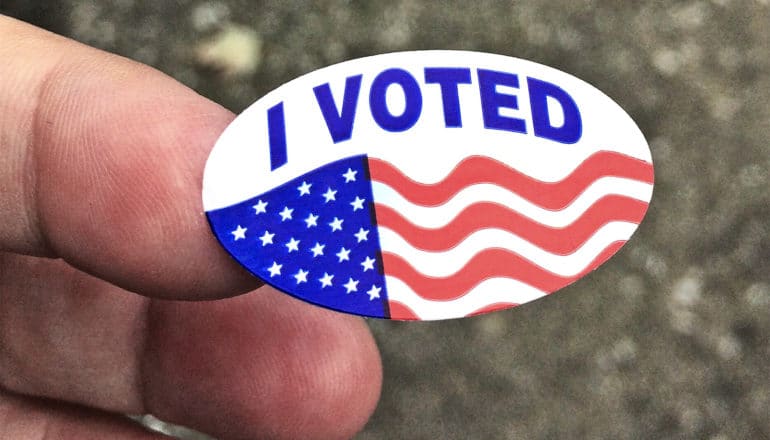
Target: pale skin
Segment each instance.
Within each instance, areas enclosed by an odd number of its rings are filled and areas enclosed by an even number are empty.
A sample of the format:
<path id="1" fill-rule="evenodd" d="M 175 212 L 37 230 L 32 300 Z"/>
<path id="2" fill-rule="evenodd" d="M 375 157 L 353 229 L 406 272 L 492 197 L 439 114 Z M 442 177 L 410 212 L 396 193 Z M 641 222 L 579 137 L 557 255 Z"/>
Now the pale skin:
<path id="1" fill-rule="evenodd" d="M 223 440 L 273 438 L 330 439 L 351 437 L 363 427 L 377 404 L 382 379 L 381 362 L 374 340 L 362 320 L 299 302 L 258 283 L 227 256 L 212 236 L 201 209 L 201 178 L 205 160 L 216 139 L 234 115 L 152 68 L 83 45 L 0 15 L 0 383 L 0 439 L 159 439 L 126 419 L 120 413 L 148 413 L 207 432 Z"/>

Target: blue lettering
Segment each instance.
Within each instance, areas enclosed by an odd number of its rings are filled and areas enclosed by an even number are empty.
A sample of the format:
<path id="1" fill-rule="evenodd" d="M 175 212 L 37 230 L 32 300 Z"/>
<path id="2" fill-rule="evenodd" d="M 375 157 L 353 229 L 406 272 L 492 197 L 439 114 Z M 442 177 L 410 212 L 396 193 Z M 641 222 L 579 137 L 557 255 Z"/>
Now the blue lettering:
<path id="1" fill-rule="evenodd" d="M 398 68 L 389 68 L 379 73 L 372 82 L 369 94 L 369 105 L 373 119 L 380 128 L 392 132 L 403 132 L 414 126 L 421 116 L 423 101 L 420 85 L 408 71 Z M 533 134 L 538 137 L 566 144 L 573 144 L 579 141 L 582 135 L 582 118 L 576 102 L 567 92 L 557 85 L 531 77 L 527 77 Z M 512 73 L 477 68 L 479 93 L 484 127 L 488 129 L 501 130 L 527 134 L 527 123 L 526 119 L 501 114 L 501 110 L 520 110 L 518 95 L 516 91 L 497 90 L 501 87 L 520 89 L 519 75 Z M 344 93 L 341 106 L 334 101 L 329 82 L 312 88 L 333 143 L 337 143 L 351 139 L 355 121 L 362 80 L 362 74 L 346 77 Z M 471 68 L 461 67 L 424 67 L 424 84 L 436 84 L 440 87 L 445 127 L 463 127 L 462 111 L 459 93 L 459 84 L 472 84 Z M 268 110 L 271 168 L 276 169 L 287 162 L 286 131 L 283 103 L 279 103 Z M 394 114 L 388 105 L 387 92 L 394 85 L 400 87 L 404 97 L 404 110 L 399 114 Z M 562 112 L 563 120 L 551 112 L 558 103 Z"/>
<path id="2" fill-rule="evenodd" d="M 269 144 L 271 165 L 271 171 L 280 167 L 287 163 L 287 148 L 285 120 L 283 102 L 281 102 L 267 110 Z"/>
<path id="3" fill-rule="evenodd" d="M 573 98 L 561 88 L 553 84 L 533 78 L 527 78 L 532 112 L 534 134 L 539 137 L 567 144 L 577 143 L 582 134 L 582 119 L 578 108 Z M 549 96 L 559 103 L 563 111 L 564 121 L 558 128 L 552 125 L 549 113 L 547 100 Z"/>
<path id="4" fill-rule="evenodd" d="M 374 80 L 371 87 L 369 99 L 372 115 L 376 123 L 385 130 L 393 132 L 398 132 L 407 130 L 415 124 L 420 116 L 422 108 L 422 98 L 419 85 L 413 76 L 405 70 L 392 68 L 381 72 Z M 397 84 L 402 88 L 405 98 L 405 107 L 402 115 L 393 115 L 387 107 L 386 93 L 389 86 Z"/>
<path id="5" fill-rule="evenodd" d="M 445 124 L 446 127 L 462 127 L 461 111 L 460 107 L 458 89 L 458 84 L 471 84 L 471 73 L 469 68 L 425 68 L 425 79 L 426 83 L 435 83 L 439 84 L 441 90 Z"/>
<path id="6" fill-rule="evenodd" d="M 336 143 L 347 140 L 351 138 L 361 83 L 362 75 L 360 74 L 346 78 L 342 108 L 339 112 L 335 103 L 328 83 L 317 86 L 313 90 L 330 134 L 334 143 Z"/>
<path id="7" fill-rule="evenodd" d="M 502 72 L 482 69 L 478 69 L 479 86 L 481 99 L 482 112 L 485 128 L 510 131 L 513 132 L 526 133 L 526 124 L 524 120 L 511 117 L 501 116 L 499 112 L 500 108 L 518 109 L 518 101 L 517 96 L 499 93 L 495 87 L 499 85 L 517 88 L 519 87 L 518 75 Z"/>

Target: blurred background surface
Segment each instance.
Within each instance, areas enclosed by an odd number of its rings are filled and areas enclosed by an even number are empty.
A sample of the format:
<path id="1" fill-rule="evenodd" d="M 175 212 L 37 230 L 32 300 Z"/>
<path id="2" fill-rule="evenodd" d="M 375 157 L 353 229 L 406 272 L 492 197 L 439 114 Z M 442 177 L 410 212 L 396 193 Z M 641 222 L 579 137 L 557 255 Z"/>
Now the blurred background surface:
<path id="1" fill-rule="evenodd" d="M 631 241 L 609 262 L 589 276 L 551 296 L 518 308 L 471 319 L 431 323 L 369 322 L 382 350 L 386 374 L 379 410 L 357 439 L 679 438 L 722 439 L 770 438 L 770 61 L 770 0 L 740 0 L 625 2 L 598 0 L 437 2 L 184 0 L 164 1 L 118 0 L 0 0 L 0 11 L 80 41 L 156 67 L 237 113 L 271 89 L 304 73 L 348 59 L 385 52 L 418 49 L 462 49 L 500 53 L 544 63 L 588 81 L 617 101 L 637 122 L 650 143 L 656 169 L 656 188 L 647 218 Z M 150 425 L 173 430 L 148 418 Z"/>

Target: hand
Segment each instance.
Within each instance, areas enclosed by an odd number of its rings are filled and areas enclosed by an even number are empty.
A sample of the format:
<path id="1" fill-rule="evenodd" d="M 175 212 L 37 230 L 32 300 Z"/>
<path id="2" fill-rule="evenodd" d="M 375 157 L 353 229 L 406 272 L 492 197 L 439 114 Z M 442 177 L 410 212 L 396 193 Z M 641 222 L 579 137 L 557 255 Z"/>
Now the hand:
<path id="1" fill-rule="evenodd" d="M 143 439 L 156 438 L 115 413 L 152 413 L 165 420 L 187 425 L 223 439 L 284 438 L 348 438 L 361 428 L 375 407 L 381 384 L 381 361 L 372 338 L 362 320 L 305 304 L 265 287 L 235 298 L 206 302 L 173 301 L 224 298 L 258 286 L 217 244 L 201 210 L 201 179 L 204 162 L 218 135 L 233 118 L 229 112 L 152 69 L 0 16 L 0 439 Z"/>

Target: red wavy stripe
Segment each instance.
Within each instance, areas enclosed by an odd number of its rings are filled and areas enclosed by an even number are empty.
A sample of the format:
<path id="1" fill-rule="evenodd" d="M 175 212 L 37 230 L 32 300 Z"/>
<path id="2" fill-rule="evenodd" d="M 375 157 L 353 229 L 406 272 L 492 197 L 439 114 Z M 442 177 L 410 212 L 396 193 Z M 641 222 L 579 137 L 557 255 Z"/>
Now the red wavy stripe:
<path id="1" fill-rule="evenodd" d="M 492 312 L 506 309 L 518 306 L 520 304 L 514 303 L 508 303 L 502 302 L 500 303 L 496 303 L 488 305 L 470 313 L 469 313 L 464 316 L 470 317 Z"/>
<path id="2" fill-rule="evenodd" d="M 432 184 L 423 184 L 412 180 L 388 162 L 374 158 L 369 158 L 369 169 L 372 180 L 379 181 L 391 187 L 413 203 L 425 206 L 436 206 L 444 203 L 467 186 L 480 183 L 489 183 L 501 186 L 546 209 L 559 210 L 567 206 L 599 178 L 609 176 L 627 178 L 649 183 L 653 182 L 654 178 L 652 165 L 644 161 L 615 152 L 603 151 L 594 154 L 581 163 L 569 176 L 559 182 L 546 182 L 535 179 L 491 158 L 479 156 L 473 156 L 465 159 L 442 181 Z"/>
<path id="3" fill-rule="evenodd" d="M 457 245 L 475 231 L 491 228 L 501 229 L 512 233 L 551 253 L 564 255 L 573 253 L 601 227 L 611 221 L 624 221 L 638 223 L 642 220 L 647 208 L 647 203 L 621 196 L 611 195 L 602 198 L 589 208 L 582 216 L 566 227 L 556 228 L 544 225 L 496 203 L 484 202 L 474 204 L 466 208 L 444 227 L 434 229 L 421 227 L 413 224 L 396 211 L 385 205 L 375 203 L 375 209 L 378 226 L 388 228 L 396 232 L 415 248 L 431 251 L 445 251 Z"/>
<path id="4" fill-rule="evenodd" d="M 389 300 L 388 302 L 390 313 L 389 318 L 397 320 L 420 320 L 420 318 L 408 307 L 402 303 L 397 301 Z"/>
<path id="5" fill-rule="evenodd" d="M 441 278 L 425 276 L 417 271 L 401 257 L 387 252 L 382 253 L 385 274 L 399 279 L 406 283 L 416 294 L 425 299 L 446 301 L 458 298 L 466 294 L 485 279 L 500 277 L 515 279 L 548 293 L 554 292 L 580 278 L 600 265 L 621 248 L 625 241 L 616 241 L 603 250 L 583 271 L 575 276 L 567 277 L 557 275 L 544 269 L 530 261 L 507 250 L 497 248 L 487 249 L 477 254 L 461 269 L 451 276 Z"/>

